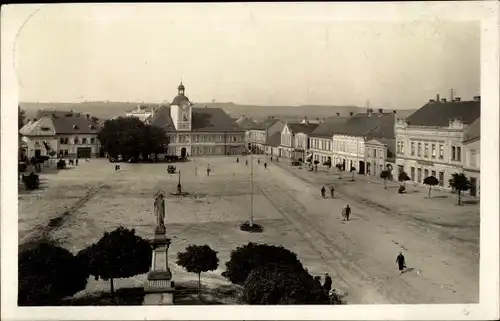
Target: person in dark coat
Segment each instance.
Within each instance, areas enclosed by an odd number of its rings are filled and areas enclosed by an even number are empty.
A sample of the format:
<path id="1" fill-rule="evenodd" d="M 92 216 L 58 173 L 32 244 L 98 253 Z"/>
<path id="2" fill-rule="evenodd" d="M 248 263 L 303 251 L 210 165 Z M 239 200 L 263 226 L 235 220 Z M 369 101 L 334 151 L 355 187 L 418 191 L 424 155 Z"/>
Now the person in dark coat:
<path id="1" fill-rule="evenodd" d="M 321 194 L 323 198 L 326 198 L 326 190 L 324 186 L 322 186 L 321 190 Z"/>
<path id="2" fill-rule="evenodd" d="M 260 164 L 260 159 L 258 159 L 258 164 Z"/>
<path id="3" fill-rule="evenodd" d="M 335 189 L 333 185 L 329 187 L 331 188 L 330 189 L 331 197 L 334 198 L 334 193 Z"/>
<path id="4" fill-rule="evenodd" d="M 265 169 L 267 169 L 267 162 L 265 162 L 264 165 Z"/>
<path id="5" fill-rule="evenodd" d="M 80 159 L 76 158 L 75 163 L 76 167 L 78 164 L 79 160 Z"/>
<path id="6" fill-rule="evenodd" d="M 248 160 L 245 160 L 245 165 L 248 165 Z"/>
<path id="7" fill-rule="evenodd" d="M 236 162 L 239 163 L 239 158 L 238 159 L 237 157 Z"/>
<path id="8" fill-rule="evenodd" d="M 398 254 L 396 261 L 398 265 L 399 274 L 402 274 L 402 272 L 406 267 L 405 258 L 402 253 L 403 252 L 399 252 L 399 256 Z"/>
<path id="9" fill-rule="evenodd" d="M 351 212 L 351 207 L 350 209 L 349 205 L 346 205 L 346 220 L 349 221 L 349 217 Z"/>
<path id="10" fill-rule="evenodd" d="M 210 166 L 209 164 L 207 167 L 207 176 L 209 176 L 211 171 Z"/>
<path id="11" fill-rule="evenodd" d="M 321 279 L 321 277 L 320 276 L 316 276 L 315 275 L 314 280 L 319 288 L 322 288 Z"/>
<path id="12" fill-rule="evenodd" d="M 325 280 L 323 286 L 324 290 L 328 292 L 331 290 L 332 286 L 332 280 L 328 273 L 325 273 Z"/>

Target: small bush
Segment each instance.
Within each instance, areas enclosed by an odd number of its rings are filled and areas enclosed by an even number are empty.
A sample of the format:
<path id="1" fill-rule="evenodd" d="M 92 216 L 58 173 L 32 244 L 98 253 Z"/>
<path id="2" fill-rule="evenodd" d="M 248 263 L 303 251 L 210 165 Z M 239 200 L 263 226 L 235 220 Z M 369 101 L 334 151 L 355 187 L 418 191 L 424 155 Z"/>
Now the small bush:
<path id="1" fill-rule="evenodd" d="M 252 225 L 251 226 L 250 222 L 246 221 L 240 225 L 240 230 L 248 232 L 254 232 L 258 233 L 263 232 L 264 228 L 260 225 L 255 223 Z"/>
<path id="2" fill-rule="evenodd" d="M 34 190 L 39 188 L 39 177 L 37 174 L 31 173 L 28 175 L 23 175 L 23 182 L 27 190 Z"/>

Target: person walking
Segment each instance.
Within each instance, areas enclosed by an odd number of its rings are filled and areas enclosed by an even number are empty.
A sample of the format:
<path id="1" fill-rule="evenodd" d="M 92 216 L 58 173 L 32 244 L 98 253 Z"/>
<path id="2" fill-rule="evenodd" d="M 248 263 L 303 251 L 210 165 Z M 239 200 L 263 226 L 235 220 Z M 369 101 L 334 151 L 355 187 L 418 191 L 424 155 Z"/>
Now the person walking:
<path id="1" fill-rule="evenodd" d="M 248 160 L 245 160 L 245 165 L 248 166 Z"/>
<path id="2" fill-rule="evenodd" d="M 349 205 L 346 205 L 345 211 L 346 219 L 348 221 L 349 221 L 349 217 L 351 212 L 351 207 L 350 209 Z"/>
<path id="3" fill-rule="evenodd" d="M 260 159 L 258 159 L 258 164 L 260 164 Z"/>
<path id="4" fill-rule="evenodd" d="M 334 198 L 334 193 L 335 189 L 333 185 L 329 187 L 331 188 L 330 189 L 331 197 Z"/>
<path id="5" fill-rule="evenodd" d="M 332 280 L 328 273 L 325 273 L 325 280 L 323 286 L 324 290 L 328 293 L 329 293 L 332 287 Z"/>
<path id="6" fill-rule="evenodd" d="M 238 159 L 237 157 L 236 162 L 239 163 L 239 158 Z"/>
<path id="7" fill-rule="evenodd" d="M 211 171 L 210 166 L 208 163 L 207 168 L 207 176 L 209 176 Z"/>
<path id="8" fill-rule="evenodd" d="M 321 190 L 321 194 L 323 198 L 326 198 L 326 191 L 325 186 L 322 186 Z"/>
<path id="9" fill-rule="evenodd" d="M 267 169 L 267 162 L 265 162 L 264 165 L 265 169 Z"/>
<path id="10" fill-rule="evenodd" d="M 406 264 L 404 254 L 403 256 L 402 252 L 399 252 L 399 256 L 398 254 L 396 261 L 398 265 L 398 272 L 401 276 L 403 270 L 406 268 Z"/>

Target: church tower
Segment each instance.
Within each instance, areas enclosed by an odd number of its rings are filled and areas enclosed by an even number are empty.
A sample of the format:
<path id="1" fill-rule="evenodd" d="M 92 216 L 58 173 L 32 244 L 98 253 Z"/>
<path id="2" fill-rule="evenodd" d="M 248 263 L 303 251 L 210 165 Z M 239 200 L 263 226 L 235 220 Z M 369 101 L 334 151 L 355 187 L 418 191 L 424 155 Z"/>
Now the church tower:
<path id="1" fill-rule="evenodd" d="M 175 128 L 179 131 L 191 131 L 192 109 L 192 104 L 189 100 L 185 95 L 185 87 L 181 81 L 180 85 L 178 87 L 178 95 L 175 97 L 170 105 L 170 110 L 171 118 L 174 124 Z"/>

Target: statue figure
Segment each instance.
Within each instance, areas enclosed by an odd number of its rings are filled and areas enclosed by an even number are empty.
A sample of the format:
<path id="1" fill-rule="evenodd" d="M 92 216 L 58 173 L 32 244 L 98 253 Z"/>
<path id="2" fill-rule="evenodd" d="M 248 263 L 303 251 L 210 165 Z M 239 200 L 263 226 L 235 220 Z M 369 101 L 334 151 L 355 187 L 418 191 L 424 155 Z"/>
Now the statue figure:
<path id="1" fill-rule="evenodd" d="M 165 209 L 164 192 L 160 190 L 156 195 L 154 204 L 154 208 L 156 219 L 156 231 L 164 233 L 165 231 L 165 225 L 164 221 L 165 217 Z"/>

